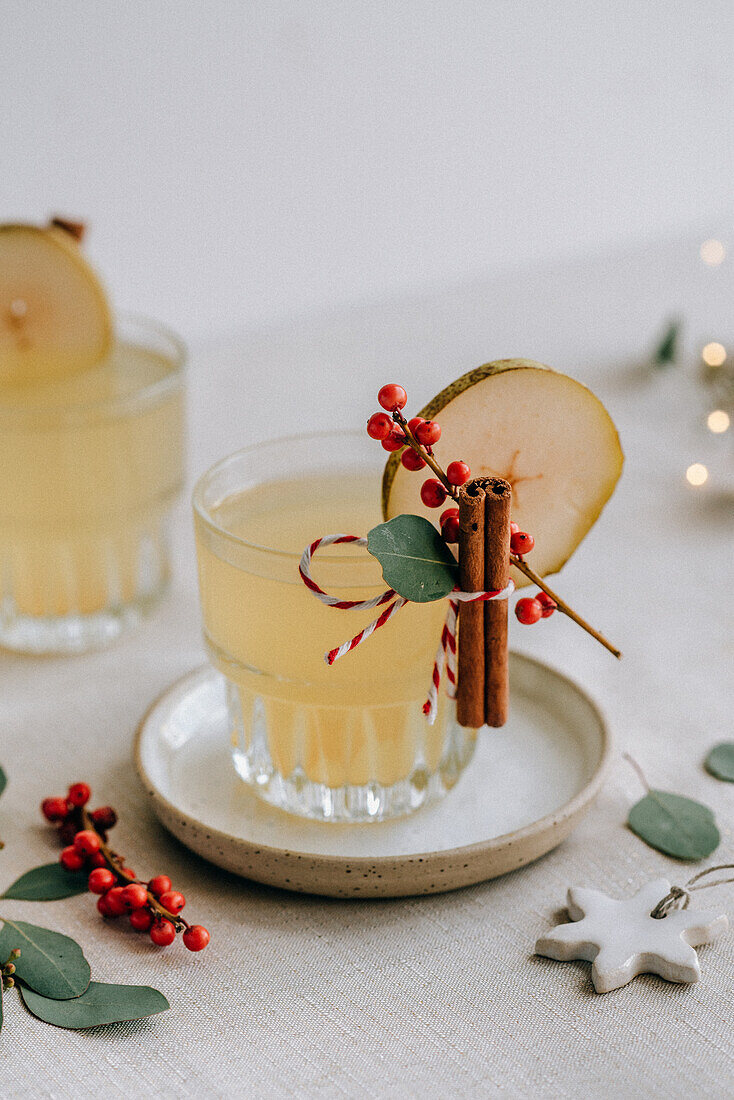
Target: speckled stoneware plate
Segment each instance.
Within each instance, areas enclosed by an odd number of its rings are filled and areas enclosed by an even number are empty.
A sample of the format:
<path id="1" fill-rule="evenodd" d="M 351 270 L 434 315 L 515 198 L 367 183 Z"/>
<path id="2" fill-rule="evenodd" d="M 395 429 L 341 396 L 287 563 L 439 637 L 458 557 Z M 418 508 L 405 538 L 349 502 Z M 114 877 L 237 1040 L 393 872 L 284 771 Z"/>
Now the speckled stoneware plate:
<path id="1" fill-rule="evenodd" d="M 301 892 L 357 898 L 427 894 L 451 890 L 501 875 L 538 859 L 561 842 L 587 812 L 601 786 L 610 751 L 608 730 L 599 709 L 577 684 L 542 663 L 523 655 L 511 654 L 511 716 L 504 729 L 480 732 L 475 756 L 454 788 L 440 801 L 404 818 L 363 825 L 337 825 L 306 820 L 281 812 L 258 799 L 235 772 L 231 761 L 222 676 L 208 667 L 194 671 L 170 687 L 145 714 L 136 734 L 135 753 L 138 772 L 162 823 L 190 849 L 227 870 L 267 884 Z"/>

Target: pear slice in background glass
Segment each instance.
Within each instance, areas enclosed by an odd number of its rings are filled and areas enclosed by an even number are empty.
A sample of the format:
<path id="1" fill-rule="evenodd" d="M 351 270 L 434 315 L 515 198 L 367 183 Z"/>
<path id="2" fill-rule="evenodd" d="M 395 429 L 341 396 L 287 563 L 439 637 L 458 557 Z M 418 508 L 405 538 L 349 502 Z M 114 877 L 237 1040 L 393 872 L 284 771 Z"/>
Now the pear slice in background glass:
<path id="1" fill-rule="evenodd" d="M 69 232 L 57 227 L 42 227 L 20 224 L 0 224 L 0 387 L 33 386 L 55 381 L 83 371 L 100 361 L 109 351 L 113 335 L 110 309 L 103 289 L 96 275 L 84 257 L 79 244 Z"/>

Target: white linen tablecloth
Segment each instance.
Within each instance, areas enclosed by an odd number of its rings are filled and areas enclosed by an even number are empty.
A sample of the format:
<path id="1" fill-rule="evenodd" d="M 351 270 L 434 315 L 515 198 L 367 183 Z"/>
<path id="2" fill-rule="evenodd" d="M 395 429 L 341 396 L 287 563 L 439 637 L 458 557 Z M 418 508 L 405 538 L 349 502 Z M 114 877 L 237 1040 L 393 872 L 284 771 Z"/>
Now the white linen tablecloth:
<path id="1" fill-rule="evenodd" d="M 104 652 L 67 660 L 0 656 L 1 762 L 11 778 L 0 806 L 0 884 L 58 853 L 36 810 L 41 798 L 80 778 L 91 782 L 96 803 L 112 803 L 120 814 L 115 843 L 140 873 L 168 872 L 188 897 L 188 914 L 213 932 L 209 950 L 195 957 L 180 946 L 157 952 L 145 937 L 101 924 L 91 896 L 44 904 L 0 902 L 1 911 L 78 937 L 98 980 L 153 984 L 171 1000 L 171 1011 L 146 1021 L 75 1034 L 35 1021 L 9 993 L 0 1045 L 0 1093 L 6 1097 L 443 1097 L 720 1096 L 734 1093 L 734 934 L 700 952 L 704 980 L 685 988 L 646 976 L 614 994 L 595 996 L 586 963 L 563 964 L 533 957 L 533 941 L 559 919 L 568 884 L 586 884 L 624 896 L 656 874 L 684 882 L 694 870 L 650 850 L 623 826 L 629 807 L 642 793 L 631 767 L 619 760 L 596 806 L 571 838 L 547 858 L 513 875 L 453 894 L 395 901 L 349 903 L 287 894 L 229 876 L 192 855 L 160 828 L 131 768 L 131 735 L 142 710 L 168 683 L 202 660 L 193 547 L 187 503 L 182 503 L 175 522 L 175 573 L 172 590 L 158 613 L 137 632 Z M 733 266 L 707 270 L 698 260 L 698 240 L 684 240 L 580 264 L 507 276 L 411 301 L 376 303 L 331 317 L 293 321 L 272 332 L 235 334 L 191 353 L 191 477 L 225 452 L 274 432 L 326 426 L 329 411 L 357 427 L 373 408 L 375 390 L 387 379 L 405 383 L 414 408 L 447 380 L 487 359 L 519 354 L 537 358 L 586 380 L 607 403 L 620 428 L 628 464 L 615 497 L 558 582 L 560 590 L 625 651 L 621 664 L 560 616 L 536 631 L 512 626 L 512 645 L 548 659 L 578 679 L 605 708 L 619 747 L 633 753 L 654 785 L 698 797 L 715 810 L 723 834 L 716 862 L 733 859 L 734 787 L 713 780 L 701 760 L 714 742 L 732 737 L 733 498 L 687 488 L 682 475 L 692 461 L 718 462 L 699 420 L 706 403 L 683 367 L 651 377 L 638 367 L 667 312 L 680 311 L 689 319 L 689 347 L 730 335 Z M 734 914 L 734 886 L 699 895 L 696 904 Z"/>

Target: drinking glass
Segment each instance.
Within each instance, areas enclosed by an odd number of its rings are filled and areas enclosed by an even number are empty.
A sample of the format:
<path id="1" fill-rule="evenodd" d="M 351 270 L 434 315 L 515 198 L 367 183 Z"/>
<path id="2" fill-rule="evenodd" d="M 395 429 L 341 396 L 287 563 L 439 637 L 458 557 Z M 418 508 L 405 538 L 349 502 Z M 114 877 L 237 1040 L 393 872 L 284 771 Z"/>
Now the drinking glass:
<path id="1" fill-rule="evenodd" d="M 142 318 L 122 317 L 113 348 L 104 362 L 77 374 L 39 387 L 17 388 L 0 393 L 0 646 L 29 653 L 78 653 L 105 644 L 136 623 L 159 601 L 170 573 L 167 521 L 172 503 L 182 487 L 184 463 L 184 347 L 176 337 L 157 324 Z"/>
<path id="2" fill-rule="evenodd" d="M 446 609 L 445 601 L 407 605 L 367 640 L 329 667 L 323 653 L 355 634 L 380 612 L 326 607 L 304 585 L 297 571 L 301 552 L 313 539 L 336 532 L 363 535 L 380 521 L 380 447 L 362 434 L 321 433 L 278 440 L 246 448 L 217 463 L 197 482 L 193 501 L 204 636 L 210 659 L 225 678 L 234 767 L 261 798 L 291 813 L 325 821 L 359 822 L 376 821 L 413 811 L 452 787 L 474 752 L 475 731 L 457 726 L 454 703 L 441 695 L 435 725 L 430 725 L 422 712 Z M 366 600 L 386 589 L 379 565 L 364 549 L 338 545 L 318 553 L 312 563 L 313 577 L 324 590 L 342 599 Z"/>

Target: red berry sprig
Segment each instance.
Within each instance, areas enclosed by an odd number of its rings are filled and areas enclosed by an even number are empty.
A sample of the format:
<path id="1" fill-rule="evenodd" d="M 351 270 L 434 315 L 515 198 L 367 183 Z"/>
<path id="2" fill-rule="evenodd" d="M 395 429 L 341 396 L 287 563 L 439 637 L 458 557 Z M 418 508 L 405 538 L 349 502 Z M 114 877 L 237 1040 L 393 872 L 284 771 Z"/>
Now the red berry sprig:
<path id="1" fill-rule="evenodd" d="M 180 915 L 186 903 L 184 895 L 172 887 L 171 879 L 165 875 L 157 875 L 147 882 L 140 881 L 133 870 L 125 865 L 124 859 L 107 845 L 107 830 L 113 827 L 118 819 L 115 811 L 109 805 L 88 813 L 85 808 L 92 794 L 88 784 L 76 783 L 69 788 L 66 798 L 46 798 L 40 808 L 48 821 L 58 826 L 60 840 L 66 844 L 60 855 L 61 866 L 70 871 L 89 870 L 88 887 L 91 893 L 99 895 L 96 907 L 106 920 L 126 915 L 135 931 L 148 932 L 152 943 L 161 946 L 169 946 L 180 932 L 186 949 L 196 952 L 204 949 L 210 941 L 210 933 L 202 925 L 191 925 Z"/>
<path id="2" fill-rule="evenodd" d="M 541 613 L 543 618 L 548 618 L 552 616 L 558 606 L 556 602 L 545 592 L 540 590 L 534 598 L 541 604 L 542 611 Z"/>
<path id="3" fill-rule="evenodd" d="M 445 473 L 434 459 L 432 447 L 442 437 L 439 423 L 417 416 L 407 420 L 402 412 L 407 402 L 407 394 L 404 388 L 396 384 L 386 384 L 378 392 L 378 402 L 385 411 L 373 413 L 366 424 L 369 437 L 380 441 L 384 449 L 391 452 L 403 449 L 400 458 L 401 463 L 408 471 L 419 471 L 427 466 L 437 475 L 424 481 L 420 493 L 422 501 L 427 507 L 440 508 L 449 497 L 458 501 L 458 488 L 470 480 L 471 470 L 467 463 L 457 460 L 450 462 Z M 447 542 L 454 543 L 458 541 L 458 509 L 446 509 L 441 517 L 440 524 L 442 535 Z"/>
<path id="4" fill-rule="evenodd" d="M 448 464 L 446 472 L 447 480 L 453 485 L 458 487 L 464 484 L 470 479 L 471 473 L 470 467 L 464 461 L 454 461 Z"/>
<path id="5" fill-rule="evenodd" d="M 445 502 L 447 498 L 447 491 L 444 485 L 436 478 L 430 478 L 425 481 L 422 486 L 420 492 L 421 499 L 426 506 L 433 508 L 441 507 Z"/>
<path id="6" fill-rule="evenodd" d="M 427 449 L 437 443 L 441 435 L 441 429 L 438 423 L 434 421 L 423 421 L 417 425 L 414 434 L 418 442 Z"/>
<path id="7" fill-rule="evenodd" d="M 458 542 L 459 530 L 459 509 L 455 507 L 451 507 L 442 512 L 439 521 L 443 538 L 448 543 L 454 543 Z"/>
<path id="8" fill-rule="evenodd" d="M 402 386 L 395 384 L 387 384 L 382 386 L 378 393 L 378 403 L 388 412 L 393 414 L 404 408 L 407 402 L 407 394 L 405 390 Z"/>
<path id="9" fill-rule="evenodd" d="M 518 600 L 515 609 L 515 615 L 520 623 L 528 625 L 534 624 L 542 618 L 549 618 L 557 608 L 557 604 L 546 593 L 541 591 L 534 597 L 525 597 Z"/>
<path id="10" fill-rule="evenodd" d="M 520 530 L 511 533 L 510 542 L 510 546 L 513 553 L 521 558 L 525 553 L 529 553 L 534 548 L 535 542 L 534 537 L 530 534 Z"/>
<path id="11" fill-rule="evenodd" d="M 419 453 L 410 448 L 406 448 L 401 455 L 401 463 L 408 471 L 415 472 L 425 467 L 426 463 Z"/>
<path id="12" fill-rule="evenodd" d="M 369 419 L 367 425 L 367 432 L 370 437 L 378 441 L 384 440 L 393 428 L 393 422 L 390 416 L 384 412 L 379 412 L 372 415 Z"/>
<path id="13" fill-rule="evenodd" d="M 418 471 L 428 466 L 434 475 L 423 482 L 420 493 L 423 505 L 439 509 L 449 498 L 458 503 L 458 489 L 471 479 L 471 470 L 467 463 L 457 460 L 450 462 L 445 472 L 435 460 L 432 447 L 441 437 L 440 425 L 417 415 L 407 421 L 402 411 L 407 403 L 407 393 L 401 385 L 387 384 L 378 392 L 378 402 L 384 411 L 374 413 L 366 423 L 369 436 L 380 441 L 383 448 L 391 452 L 403 449 L 399 460 L 408 471 Z M 535 544 L 533 535 L 520 529 L 517 523 L 510 522 L 510 563 L 541 589 L 536 597 L 525 597 L 517 601 L 515 615 L 521 623 L 530 624 L 549 617 L 557 610 L 569 617 L 619 659 L 622 654 L 601 633 L 596 630 L 549 588 L 545 582 L 525 561 L 524 555 L 531 552 Z M 459 508 L 448 508 L 441 515 L 439 523 L 444 540 L 448 543 L 457 543 L 459 532 Z"/>

